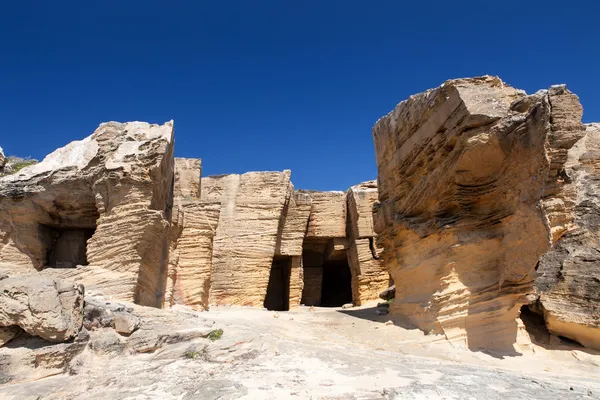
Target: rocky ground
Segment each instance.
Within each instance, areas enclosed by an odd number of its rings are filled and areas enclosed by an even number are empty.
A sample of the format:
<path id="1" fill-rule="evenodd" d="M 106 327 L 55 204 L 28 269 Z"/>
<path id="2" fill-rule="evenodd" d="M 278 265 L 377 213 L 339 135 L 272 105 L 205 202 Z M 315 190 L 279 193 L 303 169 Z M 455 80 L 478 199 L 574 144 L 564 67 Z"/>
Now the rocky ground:
<path id="1" fill-rule="evenodd" d="M 165 311 L 133 306 L 140 320 L 140 328 L 129 337 L 125 346 L 122 340 L 107 340 L 107 333 L 92 328 L 88 346 L 70 362 L 66 373 L 18 383 L 19 376 L 0 387 L 0 399 L 188 399 L 456 399 L 575 399 L 600 397 L 600 353 L 536 335 L 539 344 L 524 355 L 488 354 L 468 351 L 449 344 L 439 336 L 424 336 L 419 330 L 403 328 L 398 320 L 391 324 L 387 315 L 377 315 L 374 308 L 331 309 L 302 307 L 296 312 L 276 312 L 244 308 L 220 307 L 205 313 L 197 313 L 182 309 L 174 311 L 177 317 L 169 318 Z M 15 340 L 0 350 L 0 361 L 25 351 L 22 346 L 36 347 L 30 340 Z M 159 330 L 162 344 L 149 353 L 136 353 L 130 350 L 147 343 L 149 335 Z M 224 330 L 221 338 L 207 336 L 217 329 Z M 172 325 L 182 320 L 183 327 Z"/>

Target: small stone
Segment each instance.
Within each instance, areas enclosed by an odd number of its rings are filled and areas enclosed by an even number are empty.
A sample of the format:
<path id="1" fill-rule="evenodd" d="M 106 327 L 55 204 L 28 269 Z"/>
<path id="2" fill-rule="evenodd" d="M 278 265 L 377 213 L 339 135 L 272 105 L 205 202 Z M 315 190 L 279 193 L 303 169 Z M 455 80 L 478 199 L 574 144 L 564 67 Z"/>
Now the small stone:
<path id="1" fill-rule="evenodd" d="M 386 322 L 385 321 L 385 325 L 389 326 L 390 325 L 394 325 L 393 321 L 389 320 Z"/>
<path id="2" fill-rule="evenodd" d="M 378 315 L 387 315 L 389 312 L 389 310 L 385 309 L 377 309 L 376 311 L 375 309 L 375 314 Z"/>
<path id="3" fill-rule="evenodd" d="M 135 316 L 131 314 L 127 313 L 123 313 L 119 312 L 120 313 L 115 313 L 114 320 L 114 325 L 115 329 L 118 333 L 128 335 L 135 331 L 139 326 L 139 319 Z"/>
<path id="4" fill-rule="evenodd" d="M 274 318 L 279 318 L 279 315 L 276 311 L 273 315 Z"/>
<path id="5" fill-rule="evenodd" d="M 348 304 L 344 304 L 342 307 L 342 309 L 348 309 L 353 307 L 354 305 L 351 303 L 346 303 Z"/>
<path id="6" fill-rule="evenodd" d="M 315 307 L 313 306 L 312 305 L 309 309 L 309 311 L 315 311 Z"/>

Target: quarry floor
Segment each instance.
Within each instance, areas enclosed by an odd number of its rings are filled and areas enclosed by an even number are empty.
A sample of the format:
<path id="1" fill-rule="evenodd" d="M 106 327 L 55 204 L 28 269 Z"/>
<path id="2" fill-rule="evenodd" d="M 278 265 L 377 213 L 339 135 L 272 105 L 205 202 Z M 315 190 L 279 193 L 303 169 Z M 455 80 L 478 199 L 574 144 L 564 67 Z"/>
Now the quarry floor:
<path id="1" fill-rule="evenodd" d="M 374 307 L 362 307 L 349 309 L 301 307 L 298 311 L 276 312 L 249 308 L 219 307 L 200 315 L 224 331 L 222 339 L 211 342 L 206 339 L 169 345 L 153 353 L 115 357 L 94 355 L 86 350 L 72 375 L 66 374 L 0 388 L 0 399 L 307 399 L 569 399 L 600 398 L 600 353 L 572 345 L 536 346 L 524 355 L 493 355 L 465 350 L 449 344 L 439 336 L 426 336 L 419 331 L 385 323 L 390 317 L 376 315 Z"/>

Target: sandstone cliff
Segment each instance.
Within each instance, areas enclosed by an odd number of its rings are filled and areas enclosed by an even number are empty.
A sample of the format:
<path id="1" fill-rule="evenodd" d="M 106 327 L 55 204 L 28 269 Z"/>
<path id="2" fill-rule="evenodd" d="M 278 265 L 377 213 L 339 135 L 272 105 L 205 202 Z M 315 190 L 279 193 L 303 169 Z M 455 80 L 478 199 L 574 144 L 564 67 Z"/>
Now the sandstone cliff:
<path id="1" fill-rule="evenodd" d="M 465 341 L 469 348 L 511 349 L 518 333 L 517 319 L 521 305 L 526 303 L 525 295 L 532 291 L 534 269 L 540 257 L 551 245 L 550 229 L 541 201 L 551 176 L 549 171 L 561 169 L 563 150 L 546 153 L 546 141 L 552 134 L 550 98 L 545 92 L 530 96 L 508 86 L 495 77 L 450 80 L 438 88 L 413 96 L 399 104 L 394 111 L 378 121 L 373 130 L 378 168 L 379 198 L 376 227 L 383 250 L 382 257 L 396 284 L 396 299 L 390 310 L 426 332 L 444 333 L 450 341 Z M 569 143 L 562 143 L 555 148 L 568 149 Z"/>
<path id="2" fill-rule="evenodd" d="M 213 242 L 216 232 L 220 210 L 220 203 L 202 202 L 200 198 L 201 186 L 201 159 L 175 158 L 174 185 L 174 205 L 172 221 L 169 233 L 169 263 L 165 293 L 165 306 L 169 307 L 178 304 L 187 305 L 200 310 L 208 310 L 212 273 Z"/>
<path id="3" fill-rule="evenodd" d="M 378 299 L 379 293 L 388 288 L 390 284 L 389 275 L 380 257 L 382 249 L 375 241 L 375 233 L 373 223 L 373 208 L 378 198 L 377 185 L 375 181 L 368 181 L 352 187 L 346 192 L 348 214 L 347 227 L 349 242 L 347 254 L 352 276 L 352 286 L 353 300 L 356 305 L 360 305 L 365 302 Z"/>
<path id="4" fill-rule="evenodd" d="M 564 179 L 561 190 L 555 192 L 555 197 L 547 199 L 544 203 L 553 205 L 548 215 L 562 215 L 561 223 L 569 229 L 561 228 L 561 234 L 551 250 L 542 257 L 538 269 L 540 276 L 536 278 L 535 284 L 537 293 L 535 307 L 544 317 L 550 333 L 570 338 L 588 347 L 600 349 L 600 256 L 598 252 L 600 245 L 600 124 L 591 124 L 586 127 L 586 135 L 573 146 L 565 156 L 566 162 L 565 168 L 562 172 Z"/>
<path id="5" fill-rule="evenodd" d="M 209 176 L 202 179 L 201 200 L 206 201 L 214 201 L 220 203 L 220 212 L 212 254 L 212 282 L 209 300 L 211 304 L 232 304 L 258 306 L 262 307 L 265 299 L 271 267 L 273 262 L 282 212 L 290 194 L 290 171 L 282 172 L 251 172 L 240 175 Z"/>
<path id="6" fill-rule="evenodd" d="M 100 125 L 92 135 L 82 140 L 73 142 L 47 156 L 41 163 L 23 169 L 17 173 L 0 178 L 0 263 L 9 264 L 15 273 L 46 269 L 48 274 L 64 275 L 95 284 L 108 281 L 113 286 L 112 293 L 122 299 L 157 306 L 163 302 L 167 255 L 167 227 L 171 218 L 173 166 L 173 123 L 169 122 L 161 126 L 140 122 L 121 123 L 109 122 Z M 91 267 L 69 269 L 76 266 L 87 264 Z"/>

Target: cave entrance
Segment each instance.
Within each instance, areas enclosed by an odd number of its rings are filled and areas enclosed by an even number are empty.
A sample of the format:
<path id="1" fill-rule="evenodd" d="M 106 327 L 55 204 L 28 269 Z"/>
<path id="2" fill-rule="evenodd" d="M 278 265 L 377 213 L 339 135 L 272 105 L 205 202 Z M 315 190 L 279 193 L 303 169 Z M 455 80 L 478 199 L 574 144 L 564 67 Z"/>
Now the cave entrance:
<path id="1" fill-rule="evenodd" d="M 66 228 L 42 225 L 41 227 L 44 243 L 46 250 L 46 267 L 53 268 L 74 268 L 78 265 L 88 265 L 86 254 L 87 252 L 87 242 L 95 232 L 95 228 Z"/>
<path id="2" fill-rule="evenodd" d="M 353 302 L 351 283 L 352 278 L 350 268 L 347 260 L 332 260 L 324 263 L 323 268 L 321 302 L 321 307 L 340 307 L 345 304 Z"/>
<path id="3" fill-rule="evenodd" d="M 264 303 L 264 307 L 269 310 L 278 311 L 289 311 L 289 306 L 290 278 L 291 272 L 291 264 L 292 258 L 287 256 L 275 256 L 272 263 L 267 291 Z"/>

